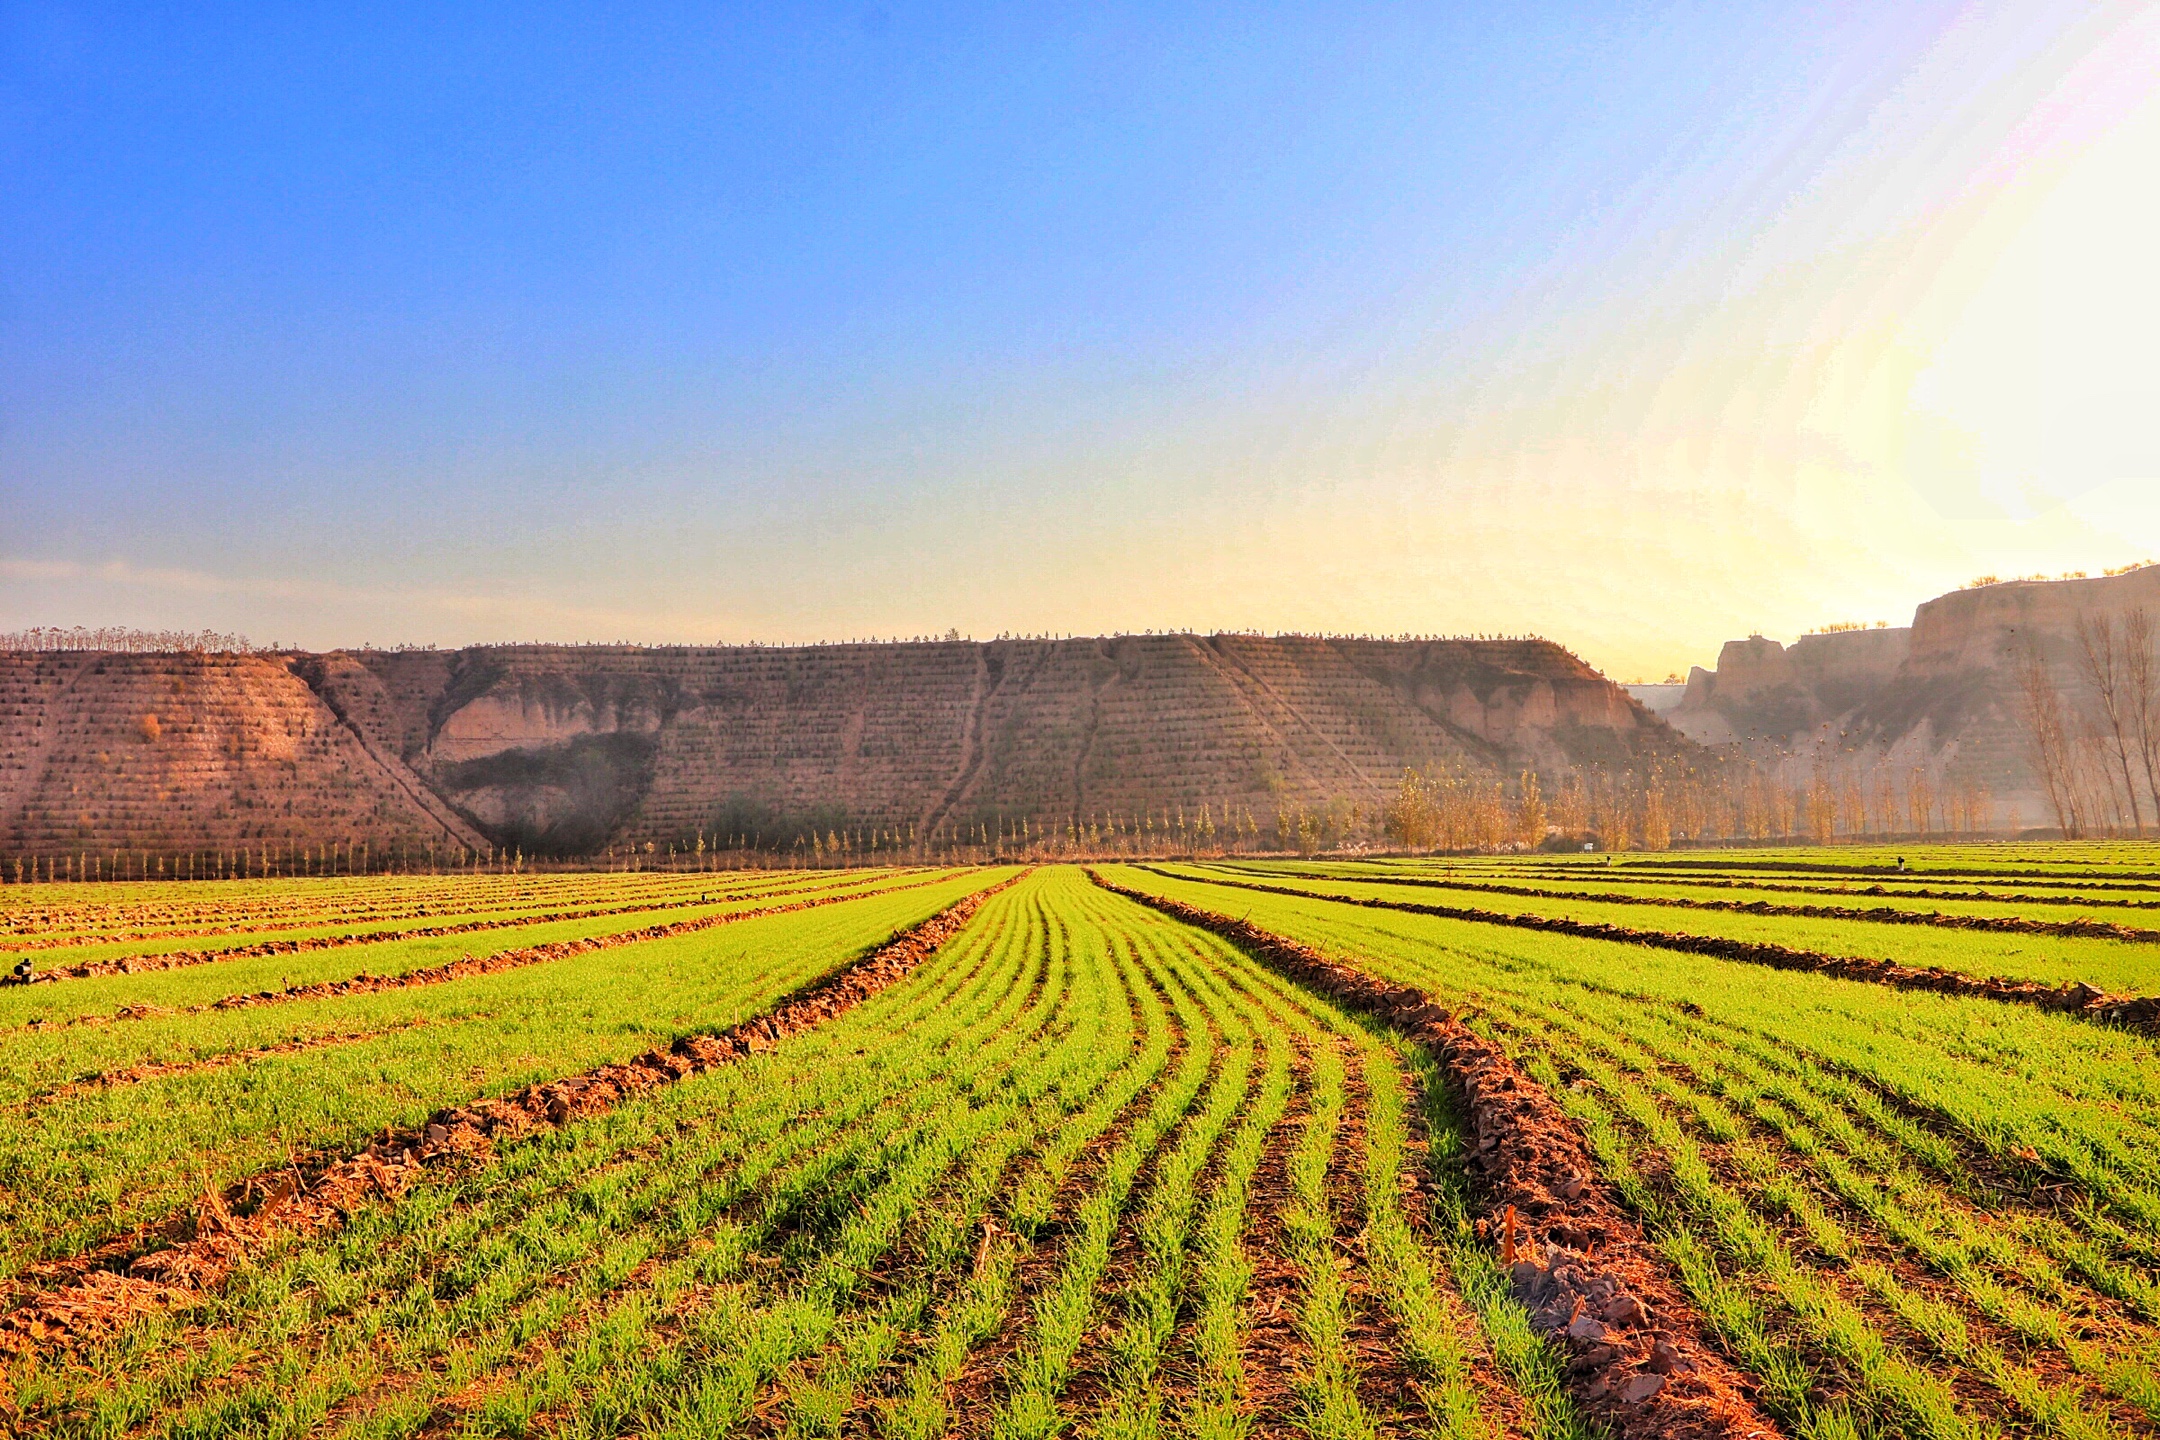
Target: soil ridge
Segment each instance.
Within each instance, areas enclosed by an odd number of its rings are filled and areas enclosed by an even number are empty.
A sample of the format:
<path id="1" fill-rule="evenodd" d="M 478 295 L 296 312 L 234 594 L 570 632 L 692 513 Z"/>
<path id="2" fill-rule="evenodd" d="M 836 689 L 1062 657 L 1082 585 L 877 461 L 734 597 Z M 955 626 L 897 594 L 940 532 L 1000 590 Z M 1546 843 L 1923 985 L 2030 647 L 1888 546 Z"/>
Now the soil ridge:
<path id="1" fill-rule="evenodd" d="M 1935 967 L 1914 967 L 1887 960 L 1839 956 L 1771 943 L 1647 930 L 1595 922 L 1458 907 L 1325 894 L 1257 883 L 1180 875 L 1149 866 L 1137 868 L 1173 881 L 1214 885 L 1288 897 L 1617 942 L 1915 990 L 2023 1004 L 2148 1034 L 2160 1034 L 2160 997 L 2112 994 L 2081 980 L 2060 986 L 2001 977 L 1979 977 Z"/>
<path id="2" fill-rule="evenodd" d="M 627 1099 L 772 1048 L 787 1037 L 826 1023 L 908 976 L 969 922 L 985 902 L 1032 873 L 1026 870 L 975 892 L 895 935 L 861 959 L 796 990 L 759 1015 L 719 1031 L 690 1034 L 634 1058 L 521 1088 L 509 1095 L 441 1109 L 420 1125 L 392 1132 L 351 1156 L 293 1164 L 205 1194 L 195 1215 L 179 1217 L 148 1237 L 171 1242 L 145 1252 L 143 1236 L 128 1236 L 43 1269 L 49 1287 L 0 1321 L 0 1354 L 32 1350 L 44 1343 L 110 1327 L 141 1311 L 196 1300 L 213 1291 L 252 1248 L 274 1237 L 325 1229 L 374 1196 L 393 1200 L 432 1166 L 487 1160 L 498 1142 L 605 1112 Z"/>
<path id="3" fill-rule="evenodd" d="M 1413 987 L 1391 985 L 1251 923 L 1115 884 L 1091 870 L 1091 878 L 1106 889 L 1231 941 L 1274 970 L 1345 1005 L 1395 1025 L 1432 1051 L 1462 1094 L 1472 1127 L 1470 1167 L 1479 1177 L 1487 1232 L 1499 1238 L 1516 1298 L 1530 1308 L 1534 1325 L 1569 1356 L 1568 1384 L 1582 1410 L 1625 1440 L 1709 1440 L 1713 1437 L 1771 1437 L 1780 1433 L 1750 1399 L 1751 1380 L 1702 1339 L 1706 1325 L 1655 1259 L 1655 1248 L 1600 1180 L 1579 1129 L 1498 1045 L 1471 1030 L 1449 1009 Z"/>

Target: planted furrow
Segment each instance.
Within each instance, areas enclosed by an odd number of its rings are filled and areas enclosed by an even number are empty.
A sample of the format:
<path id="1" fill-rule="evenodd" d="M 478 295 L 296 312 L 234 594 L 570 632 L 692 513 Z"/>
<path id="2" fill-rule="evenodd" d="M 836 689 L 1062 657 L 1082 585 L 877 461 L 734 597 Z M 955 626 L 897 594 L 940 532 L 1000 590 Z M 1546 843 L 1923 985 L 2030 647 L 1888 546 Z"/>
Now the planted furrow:
<path id="1" fill-rule="evenodd" d="M 541 911 L 416 927 L 256 942 L 213 949 L 165 951 L 80 963 L 37 972 L 36 983 L 124 974 L 150 973 L 226 960 L 301 953 L 360 945 L 449 936 L 575 920 L 707 906 L 744 898 L 771 899 L 797 894 L 845 889 L 870 884 L 887 876 L 874 875 L 855 880 L 798 885 L 764 890 L 746 886 L 713 886 L 719 893 L 671 899 L 655 898 L 637 902 Z M 10 953 L 34 953 L 44 950 L 243 932 L 233 931 L 176 930 L 86 937 L 79 935 L 35 935 L 9 939 L 4 947 Z M 363 919 L 322 921 L 327 925 L 368 923 Z M 287 923 L 252 927 L 292 929 L 302 927 Z"/>
<path id="2" fill-rule="evenodd" d="M 942 883 L 945 876 L 875 890 L 819 895 L 778 905 L 765 906 L 600 935 L 517 948 L 390 975 L 359 974 L 343 979 L 227 996 L 215 1001 L 172 1010 L 146 1003 L 121 1007 L 110 1016 L 82 1016 L 61 1023 L 65 1025 L 101 1024 L 109 1020 L 132 1020 L 365 995 L 448 983 L 566 959 L 603 950 L 694 934 L 742 921 L 766 918 Z M 212 959 L 235 958 L 234 952 L 215 952 Z"/>
<path id="3" fill-rule="evenodd" d="M 1647 1239 L 1600 1183 L 1580 1135 L 1551 1099 L 1503 1051 L 1414 988 L 1386 984 L 1242 921 L 1119 887 L 1097 875 L 1098 884 L 1225 938 L 1299 983 L 1401 1028 L 1432 1051 L 1462 1091 L 1474 1141 L 1467 1165 L 1481 1176 L 1487 1226 L 1502 1250 L 1515 1294 L 1533 1309 L 1542 1330 L 1574 1355 L 1572 1389 L 1587 1413 L 1626 1436 L 1769 1435 L 1775 1430 L 1747 1398 L 1747 1381 L 1701 1339 L 1703 1321 L 1661 1268 Z"/>
<path id="4" fill-rule="evenodd" d="M 215 965 L 221 961 L 249 961 L 273 954 L 310 954 L 316 950 L 345 950 L 351 946 L 387 946 L 403 939 L 440 939 L 446 935 L 479 935 L 486 930 L 512 930 L 573 920 L 602 920 L 609 915 L 633 915 L 727 904 L 734 898 L 773 900 L 787 896 L 849 892 L 884 877 L 867 877 L 863 880 L 759 890 L 750 896 L 695 897 L 682 900 L 647 900 L 636 905 L 609 905 L 533 913 L 396 930 L 365 930 L 355 935 L 306 935 L 297 939 L 273 939 L 212 950 L 161 950 L 152 954 L 127 954 L 111 961 L 92 961 L 39 971 L 31 981 L 42 985 L 63 980 L 91 980 L 105 976 L 140 976 L 198 965 Z M 9 950 L 32 952 L 38 943 L 11 943 Z M 54 948 L 81 942 L 54 936 Z"/>
<path id="5" fill-rule="evenodd" d="M 2038 921 L 2025 918 L 1947 914 L 1887 907 L 1789 904 L 1760 901 L 1714 900 L 1580 890 L 1562 890 L 1488 882 L 1399 876 L 1374 877 L 1279 871 L 1286 878 L 1312 881 L 1365 883 L 1536 898 L 1780 917 L 1841 920 L 1894 925 L 1924 926 L 1976 932 L 2101 939 L 2133 944 L 2160 944 L 2160 929 L 2140 928 L 2093 920 Z"/>
<path id="6" fill-rule="evenodd" d="M 1201 1004 L 1214 1038 L 1213 1071 L 1174 1132 L 1143 1164 L 1132 1188 L 1139 1201 L 1116 1225 L 1095 1289 L 1106 1293 L 1089 1297 L 1104 1320 L 1088 1329 L 1067 1364 L 1068 1379 L 1057 1406 L 1065 1417 L 1080 1419 L 1093 1434 L 1106 1437 L 1154 1435 L 1161 1429 L 1162 1375 L 1186 1293 L 1194 1216 L 1202 1176 L 1210 1167 L 1227 1128 L 1251 1097 L 1255 1038 L 1247 1017 L 1207 967 L 1149 937 L 1159 960 Z"/>
<path id="7" fill-rule="evenodd" d="M 1779 1100 L 1805 1100 L 1778 1086 L 1779 1096 L 1714 1063 L 1715 1053 L 1696 1046 L 1667 1058 L 1648 1035 L 1622 1036 L 1581 1014 L 1552 1010 L 1575 1049 L 1586 1043 L 1620 1067 L 1633 1104 L 1651 1103 L 1685 1129 L 1725 1194 L 1740 1196 L 1764 1224 L 1778 1227 L 1792 1254 L 1825 1256 L 1851 1304 L 1866 1309 L 1874 1326 L 1898 1333 L 1906 1350 L 1932 1351 L 1983 1376 L 2024 1420 L 2068 1433 L 2098 1433 L 2112 1404 L 2090 1394 L 2087 1381 L 2132 1406 L 2116 1420 L 2160 1421 L 2154 1388 L 2135 1379 L 2155 1353 L 2148 1343 L 2143 1360 L 2084 1333 L 2119 1332 L 2131 1318 L 2096 1292 L 2082 1291 L 1987 1216 L 1961 1212 L 1912 1172 L 1871 1173 L 1835 1153 Z"/>
<path id="8" fill-rule="evenodd" d="M 839 1223 L 829 1242 L 799 1236 L 781 1249 L 777 1284 L 761 1282 L 694 1296 L 688 1309 L 661 1320 L 651 1346 L 593 1351 L 600 1370 L 575 1367 L 549 1393 L 567 1401 L 553 1421 L 575 1430 L 635 1427 L 649 1434 L 710 1434 L 767 1428 L 781 1417 L 811 1356 L 820 1352 L 856 1361 L 877 1353 L 880 1322 L 892 1319 L 890 1300 L 902 1300 L 892 1268 L 911 1227 L 923 1244 L 953 1248 L 968 1229 L 966 1217 L 926 1209 L 929 1194 L 964 1182 L 986 1153 L 1000 1148 L 1000 1127 L 1026 1119 L 1024 1088 L 1012 1090 L 1010 1069 L 997 1085 L 1011 1092 L 1007 1101 L 988 1107 L 971 1107 L 958 1095 L 944 1106 L 938 1127 L 890 1154 L 890 1170 L 850 1188 L 856 1204 L 821 1207 Z M 834 1413 L 806 1393 L 806 1417 Z M 985 1057 L 968 1056 L 968 1070 Z"/>
<path id="9" fill-rule="evenodd" d="M 1036 1153 L 1020 1183 L 1002 1200 L 1001 1217 L 988 1216 L 966 1272 L 937 1301 L 922 1337 L 894 1379 L 881 1407 L 889 1434 L 926 1437 L 947 1434 L 957 1412 L 978 1414 L 988 1407 L 986 1395 L 1011 1346 L 1020 1309 L 1045 1288 L 1055 1271 L 1052 1220 L 1076 1207 L 1092 1191 L 1139 1121 L 1141 1101 L 1159 1093 L 1162 1071 L 1185 1046 L 1160 993 L 1121 946 L 1112 961 L 1119 981 L 1116 1025 L 1101 1048 L 1115 1065 L 1093 1081 L 1085 1101 Z"/>
<path id="10" fill-rule="evenodd" d="M 16 1108 L 29 1109 L 112 1088 L 238 1066 L 275 1056 L 287 1056 L 370 1041 L 398 1029 L 416 1029 L 431 1023 L 426 1017 L 415 1017 L 398 1026 L 382 1029 L 315 1036 L 227 1052 L 187 1062 L 147 1062 L 88 1074 L 29 1094 Z"/>
<path id="11" fill-rule="evenodd" d="M 1133 1206 L 1150 1176 L 1162 1173 L 1165 1147 L 1173 1147 L 1197 1104 L 1205 1116 L 1204 1094 L 1224 1082 L 1210 1025 L 1181 986 L 1171 996 L 1187 1037 L 1185 1048 L 1167 1082 L 1107 1160 L 1096 1185 L 1074 1209 L 1058 1252 L 1055 1274 L 1032 1300 L 1026 1336 L 1003 1363 L 998 1385 L 983 1397 L 992 1403 L 961 1414 L 956 1428 L 962 1435 L 989 1434 L 1004 1440 L 1039 1440 L 1064 1428 L 1062 1404 L 1095 1316 L 1120 1234 L 1134 1223 Z"/>
<path id="12" fill-rule="evenodd" d="M 831 1191 L 859 1194 L 866 1169 L 978 1073 L 994 1076 L 1043 1011 L 1011 1025 L 1017 989 L 979 962 L 981 925 L 939 956 L 937 973 L 763 1058 L 645 1096 L 591 1124 L 544 1131 L 482 1170 L 444 1172 L 313 1243 L 330 1251 L 318 1261 L 304 1249 L 227 1304 L 254 1318 L 244 1335 L 188 1334 L 175 1351 L 177 1372 L 144 1374 L 143 1391 L 169 1395 L 201 1381 L 217 1385 L 174 1418 L 222 1433 L 285 1434 L 316 1419 L 439 1425 L 461 1415 L 526 1414 L 567 1394 L 581 1363 L 651 1312 L 652 1295 L 742 1275 Z M 334 1289 L 382 1297 L 352 1312 L 337 1307 L 311 1336 L 287 1385 L 305 1398 L 288 1405 L 273 1379 L 251 1378 L 228 1390 L 217 1355 L 273 1356 L 289 1366 L 297 1348 L 276 1329 L 281 1314 L 304 1297 L 322 1259 L 343 1272 Z M 442 1289 L 436 1302 L 415 1312 L 407 1288 L 417 1276 Z M 141 1413 L 124 1393 L 96 1396 L 113 1413 Z M 857 1019 L 878 1012 L 867 1035 L 884 1043 L 866 1051 Z M 880 1083 L 866 1086 L 856 1077 L 867 1052 Z M 929 1048 L 904 1045 L 886 1062 L 887 1045 L 920 1034 Z M 429 1203 L 435 1195 L 463 1198 L 437 1218 Z M 738 1077 L 782 1066 L 774 1084 Z M 437 1341 L 445 1324 L 458 1331 L 447 1351 Z M 410 1231 L 399 1217 L 420 1208 Z"/>
<path id="13" fill-rule="evenodd" d="M 1387 1433 L 1404 1428 L 1457 1437 L 1483 1435 L 1504 1419 L 1517 1431 L 1571 1436 L 1580 1432 L 1573 1406 L 1550 1384 L 1542 1348 L 1529 1333 L 1527 1311 L 1499 1298 L 1474 1320 L 1467 1291 L 1478 1280 L 1466 1221 L 1461 1246 L 1449 1255 L 1451 1273 L 1440 1272 L 1420 1235 L 1429 1219 L 1420 1201 L 1431 1163 L 1416 1163 L 1405 1105 L 1410 1086 L 1403 1067 L 1427 1063 L 1416 1046 L 1383 1036 L 1344 1012 L 1247 963 L 1243 971 L 1264 1006 L 1307 1044 L 1346 1042 L 1356 1063 L 1347 1077 L 1354 1103 L 1346 1110 L 1345 1139 L 1330 1181 L 1337 1215 L 1337 1243 L 1364 1262 L 1344 1271 L 1352 1303 L 1353 1374 L 1361 1403 Z M 1511 1363 L 1505 1376 L 1484 1365 L 1476 1332 L 1482 1319 L 1486 1345 Z M 1452 1124 L 1425 1128 L 1444 1142 L 1455 1137 Z M 1538 1356 L 1512 1354 L 1510 1346 L 1534 1346 Z"/>
<path id="14" fill-rule="evenodd" d="M 1599 922 L 1304 891 L 1291 887 L 1209 878 L 1199 883 L 1287 897 L 1621 943 L 1879 984 L 1901 989 L 1981 998 L 2021 1004 L 2160 1035 L 2160 995 L 2140 996 L 2111 995 L 2083 982 L 2060 987 L 1998 977 L 1977 977 L 1934 967 L 1910 967 L 1891 961 L 1838 956 L 1770 943 L 1636 929 Z M 1150 867 L 1141 867 L 1168 880 L 1193 879 Z"/>
<path id="15" fill-rule="evenodd" d="M 277 1232 L 305 1231 L 329 1225 L 373 1196 L 393 1198 L 430 1164 L 488 1155 L 496 1141 L 603 1111 L 626 1098 L 769 1048 L 780 1038 L 823 1023 L 904 977 L 970 920 L 983 901 L 1018 881 L 1016 876 L 969 896 L 889 941 L 870 955 L 787 999 L 766 1014 L 718 1033 L 684 1036 L 664 1051 L 523 1089 L 510 1096 L 440 1112 L 423 1126 L 376 1142 L 355 1156 L 304 1170 L 296 1167 L 257 1177 L 208 1196 L 192 1222 L 174 1222 L 165 1247 L 141 1253 L 142 1240 L 118 1242 L 44 1271 L 59 1284 L 0 1322 L 0 1341 L 16 1351 L 90 1326 L 104 1327 L 142 1308 L 172 1304 L 216 1287 L 249 1250 Z"/>
<path id="16" fill-rule="evenodd" d="M 1817 1375 L 1857 1374 L 1854 1403 L 1864 1413 L 1896 1412 L 1921 1433 L 1954 1436 L 1975 1423 L 2041 1423 L 2060 1434 L 2096 1436 L 2113 1429 L 2104 1405 L 2092 1411 L 2060 1358 L 2012 1358 L 1988 1337 L 1982 1317 L 1957 1313 L 1923 1292 L 1936 1288 L 1886 1238 L 1869 1245 L 1837 1223 L 1793 1177 L 1806 1175 L 1809 1167 L 1780 1164 L 1716 1098 L 1676 1085 L 1623 1038 L 1571 1025 L 1567 1064 L 1628 1126 L 1637 1154 L 1627 1163 L 1657 1189 L 1661 1203 L 1687 1217 L 1729 1270 L 1759 1276 L 1805 1343 L 1818 1354 Z M 1965 1365 L 1997 1389 L 1993 1398 L 1974 1391 L 1954 1396 L 1924 1374 L 1920 1357 L 1930 1352 Z M 1576 1086 L 1570 1102 L 1595 1130 L 1609 1121 Z M 1804 1395 L 1781 1397 L 1797 1419 L 1816 1406 Z M 1540 1047 L 1548 1054 L 1557 1036 L 1547 1034 Z"/>

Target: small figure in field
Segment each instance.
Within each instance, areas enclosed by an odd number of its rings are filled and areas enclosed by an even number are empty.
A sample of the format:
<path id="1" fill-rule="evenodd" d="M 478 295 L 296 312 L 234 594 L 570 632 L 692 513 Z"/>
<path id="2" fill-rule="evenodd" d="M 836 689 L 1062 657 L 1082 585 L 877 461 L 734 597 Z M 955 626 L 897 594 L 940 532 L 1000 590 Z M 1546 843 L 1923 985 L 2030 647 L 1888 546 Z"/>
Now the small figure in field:
<path id="1" fill-rule="evenodd" d="M 1906 862 L 1905 857 L 1901 856 L 1897 858 L 1897 868 L 1899 872 L 1904 872 L 1906 868 Z"/>

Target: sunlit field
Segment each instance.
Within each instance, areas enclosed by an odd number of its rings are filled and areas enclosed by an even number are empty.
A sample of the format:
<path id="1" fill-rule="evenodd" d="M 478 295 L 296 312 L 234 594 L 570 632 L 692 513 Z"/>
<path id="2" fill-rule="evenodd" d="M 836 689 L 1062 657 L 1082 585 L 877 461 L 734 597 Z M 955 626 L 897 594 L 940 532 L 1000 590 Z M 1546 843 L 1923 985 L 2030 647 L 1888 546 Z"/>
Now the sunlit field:
<path id="1" fill-rule="evenodd" d="M 1592 1436 L 1613 1431 L 1923 1437 L 2160 1432 L 2160 1073 L 2149 996 L 2160 994 L 2160 847 L 2099 843 L 1386 859 L 1196 857 L 1083 865 L 5 886 L 0 948 L 34 980 L 0 989 L 1 1420 L 21 1435 Z"/>

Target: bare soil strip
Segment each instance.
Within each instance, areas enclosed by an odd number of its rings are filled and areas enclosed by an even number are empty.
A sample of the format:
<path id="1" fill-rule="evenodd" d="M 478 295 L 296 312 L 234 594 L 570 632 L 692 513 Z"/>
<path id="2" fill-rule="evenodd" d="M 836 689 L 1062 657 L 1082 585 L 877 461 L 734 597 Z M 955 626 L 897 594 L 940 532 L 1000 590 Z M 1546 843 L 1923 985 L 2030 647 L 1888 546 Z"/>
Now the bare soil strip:
<path id="1" fill-rule="evenodd" d="M 604 917 L 730 903 L 725 894 L 716 900 L 688 899 L 567 910 L 397 930 L 379 930 L 353 934 L 267 941 L 215 949 L 182 950 L 120 957 L 38 972 L 33 983 L 163 971 L 226 961 L 515 928 Z M 768 899 L 819 890 L 850 889 L 870 882 L 866 880 L 837 886 L 818 885 L 760 892 L 739 898 Z M 10 941 L 4 948 L 12 952 L 34 950 L 39 942 Z M 76 946 L 87 942 L 55 936 L 55 946 Z"/>
<path id="2" fill-rule="evenodd" d="M 1154 1104 L 1192 1042 L 1165 999 L 1171 1043 L 1159 1070 L 1120 1110 L 1106 1129 L 1086 1143 L 1061 1180 L 1045 1213 L 1051 1218 L 1033 1237 L 1022 1237 L 1004 1318 L 990 1339 L 969 1354 L 960 1371 L 946 1386 L 951 1436 L 986 1436 L 998 1401 L 1003 1397 L 1007 1366 L 1028 1340 L 1035 1304 L 1063 1270 L 1073 1215 L 1102 1182 L 1114 1156 Z M 1165 994 L 1159 977 L 1142 976 L 1160 994 Z M 995 1237 L 986 1229 L 984 1254 Z M 1136 1030 L 1135 1045 L 1143 1041 Z"/>
<path id="3" fill-rule="evenodd" d="M 60 1025 L 99 1024 L 111 1019 L 127 1020 L 341 997 L 444 983 L 572 957 L 598 950 L 682 936 L 741 921 L 769 917 L 877 895 L 887 895 L 946 881 L 950 875 L 939 876 L 873 891 L 852 890 L 775 905 L 601 935 L 509 950 L 482 957 L 467 955 L 458 960 L 390 976 L 375 976 L 364 972 L 343 980 L 226 996 L 214 1002 L 173 1010 L 146 1004 L 122 1006 L 111 1017 L 83 1015 Z M 45 1023 L 31 1021 L 25 1028 L 45 1029 Z"/>
<path id="4" fill-rule="evenodd" d="M 1286 1216 L 1294 1201 L 1290 1166 L 1299 1136 L 1311 1116 L 1311 1058 L 1303 1037 L 1296 1038 L 1291 1069 L 1294 1086 L 1284 1111 L 1268 1134 L 1265 1149 L 1250 1186 L 1243 1246 L 1250 1268 L 1240 1358 L 1244 1382 L 1243 1413 L 1258 1440 L 1285 1440 L 1300 1433 L 1292 1424 L 1300 1403 L 1292 1381 L 1311 1370 L 1311 1349 L 1297 1323 L 1303 1272 L 1290 1258 Z"/>
<path id="5" fill-rule="evenodd" d="M 1809 918 L 1946 928 L 1955 930 L 2109 940 L 2139 944 L 2160 944 L 2160 929 L 2140 928 L 2093 920 L 2041 921 L 2023 918 L 1954 915 L 1884 906 L 1867 907 L 1701 899 L 1537 888 L 1489 882 L 1452 881 L 1403 877 L 1362 877 L 1280 871 L 1289 878 L 1332 883 L 1366 883 L 1597 903 L 1688 909 L 1780 917 Z"/>
<path id="6" fill-rule="evenodd" d="M 348 1158 L 325 1158 L 253 1177 L 205 1196 L 194 1216 L 177 1218 L 158 1232 L 116 1240 L 84 1254 L 33 1270 L 49 1288 L 0 1321 L 0 1354 L 28 1351 L 45 1342 L 106 1330 L 141 1311 L 200 1299 L 215 1290 L 251 1249 L 281 1234 L 303 1234 L 331 1226 L 373 1197 L 394 1199 L 433 1165 L 486 1160 L 498 1142 L 605 1112 L 625 1100 L 765 1050 L 791 1035 L 824 1024 L 909 975 L 967 923 L 986 900 L 1024 878 L 1024 872 L 974 893 L 894 937 L 862 959 L 797 991 L 763 1014 L 722 1031 L 684 1036 L 667 1048 L 490 1099 L 439 1111 L 422 1126 L 388 1135 Z M 145 1252 L 145 1242 L 169 1242 Z"/>
<path id="7" fill-rule="evenodd" d="M 1915 990 L 2019 1003 L 2152 1034 L 2160 1034 L 2160 996 L 2112 995 L 2084 981 L 2059 987 L 2001 977 L 1978 977 L 1937 967 L 1911 967 L 1892 961 L 1838 956 L 1770 943 L 1638 929 L 1605 923 L 1371 898 L 1332 895 L 1243 881 L 1185 876 L 1144 866 L 1145 870 L 1169 880 L 1220 886 L 1288 897 L 1617 942 Z"/>
<path id="8" fill-rule="evenodd" d="M 1778 1432 L 1749 1399 L 1750 1381 L 1704 1340 L 1704 1322 L 1655 1258 L 1657 1250 L 1599 1180 L 1581 1133 L 1553 1101 L 1500 1049 L 1417 989 L 1390 985 L 1249 923 L 1113 884 L 1097 876 L 1098 885 L 1229 940 L 1275 971 L 1342 1004 L 1392 1024 L 1429 1049 L 1462 1091 L 1472 1127 L 1470 1167 L 1480 1176 L 1485 1225 L 1512 1266 L 1512 1287 L 1542 1333 L 1572 1356 L 1567 1379 L 1581 1409 L 1624 1440 L 1702 1440 L 1775 1436 Z"/>

